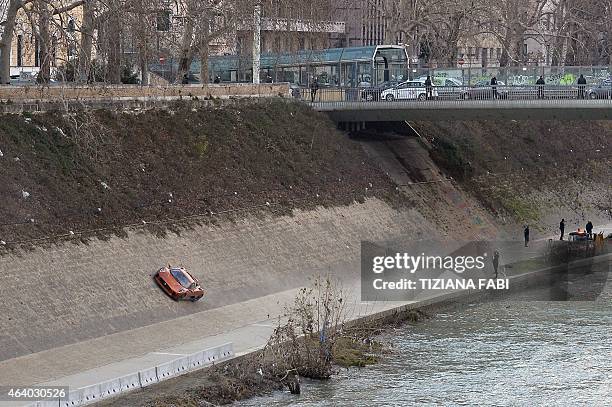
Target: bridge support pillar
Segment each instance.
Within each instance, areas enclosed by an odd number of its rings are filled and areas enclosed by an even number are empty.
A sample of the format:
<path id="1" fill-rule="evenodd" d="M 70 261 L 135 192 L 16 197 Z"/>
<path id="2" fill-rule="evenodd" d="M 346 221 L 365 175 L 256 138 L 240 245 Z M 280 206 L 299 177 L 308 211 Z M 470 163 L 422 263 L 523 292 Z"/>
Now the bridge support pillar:
<path id="1" fill-rule="evenodd" d="M 363 130 L 366 128 L 366 122 L 338 122 L 337 127 L 338 125 L 338 128 L 344 131 L 351 132 L 355 132 Z"/>

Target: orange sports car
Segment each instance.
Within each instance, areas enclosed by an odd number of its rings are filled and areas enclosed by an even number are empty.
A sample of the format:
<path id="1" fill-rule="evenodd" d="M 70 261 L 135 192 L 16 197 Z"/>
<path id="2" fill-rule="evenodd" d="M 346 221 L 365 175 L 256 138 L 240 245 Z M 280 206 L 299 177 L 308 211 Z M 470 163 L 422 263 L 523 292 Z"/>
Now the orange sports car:
<path id="1" fill-rule="evenodd" d="M 172 298 L 177 301 L 182 300 L 189 300 L 193 302 L 197 301 L 203 297 L 204 292 L 197 279 L 196 279 L 182 267 L 172 267 L 169 265 L 156 272 L 154 279 L 161 289 L 165 292 Z"/>

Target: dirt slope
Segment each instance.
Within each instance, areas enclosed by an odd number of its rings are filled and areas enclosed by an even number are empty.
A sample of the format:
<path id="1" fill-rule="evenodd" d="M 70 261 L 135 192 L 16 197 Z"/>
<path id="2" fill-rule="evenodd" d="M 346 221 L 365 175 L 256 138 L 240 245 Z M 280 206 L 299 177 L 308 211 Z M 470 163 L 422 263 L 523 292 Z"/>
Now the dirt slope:
<path id="1" fill-rule="evenodd" d="M 543 233 L 555 233 L 559 221 L 563 216 L 570 225 L 583 225 L 590 219 L 599 224 L 612 221 L 612 129 L 612 122 L 532 121 L 509 121 L 503 122 L 475 121 L 470 122 L 435 123 L 423 122 L 414 123 L 414 128 L 433 145 L 432 158 L 446 172 L 460 180 L 465 189 L 481 201 L 501 224 L 529 223 Z"/>
<path id="2" fill-rule="evenodd" d="M 4 115 L 0 121 L 0 190 L 3 200 L 0 210 L 0 238 L 8 243 L 92 229 L 111 228 L 146 221 L 183 218 L 192 215 L 214 213 L 256 206 L 281 204 L 275 208 L 311 208 L 317 205 L 340 205 L 363 199 L 365 193 L 385 194 L 394 189 L 392 183 L 365 155 L 359 145 L 340 133 L 328 119 L 302 105 L 280 101 L 258 103 L 240 102 L 229 108 L 178 106 L 170 110 L 148 111 L 140 114 L 100 112 L 70 116 L 53 113 L 32 116 Z"/>

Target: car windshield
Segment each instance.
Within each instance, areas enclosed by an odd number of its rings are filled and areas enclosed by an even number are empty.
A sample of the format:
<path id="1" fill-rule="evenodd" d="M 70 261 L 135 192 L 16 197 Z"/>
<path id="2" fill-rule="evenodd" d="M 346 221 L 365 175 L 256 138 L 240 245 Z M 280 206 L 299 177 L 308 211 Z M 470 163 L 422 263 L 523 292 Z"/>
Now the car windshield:
<path id="1" fill-rule="evenodd" d="M 170 272 L 175 279 L 179 282 L 179 284 L 185 288 L 193 288 L 194 285 L 195 287 L 195 283 L 191 281 L 191 280 L 182 269 L 174 268 L 170 270 Z"/>

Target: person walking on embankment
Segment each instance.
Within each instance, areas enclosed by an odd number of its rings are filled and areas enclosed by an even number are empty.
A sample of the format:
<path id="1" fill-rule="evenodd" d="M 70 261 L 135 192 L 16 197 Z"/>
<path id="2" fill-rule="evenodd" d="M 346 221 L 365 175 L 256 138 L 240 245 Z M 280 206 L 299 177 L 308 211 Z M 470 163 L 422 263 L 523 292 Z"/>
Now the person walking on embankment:
<path id="1" fill-rule="evenodd" d="M 527 225 L 525 225 L 524 234 L 524 239 L 525 247 L 528 247 L 528 245 L 530 237 L 530 233 L 529 226 Z"/>
<path id="2" fill-rule="evenodd" d="M 544 76 L 540 76 L 538 80 L 536 82 L 537 89 L 538 99 L 543 99 L 544 97 L 544 89 L 545 81 L 543 77 Z"/>
<path id="3" fill-rule="evenodd" d="M 564 219 L 562 219 L 559 226 L 560 234 L 560 240 L 564 240 L 565 223 Z"/>

